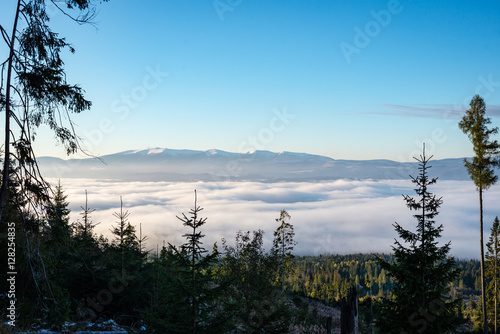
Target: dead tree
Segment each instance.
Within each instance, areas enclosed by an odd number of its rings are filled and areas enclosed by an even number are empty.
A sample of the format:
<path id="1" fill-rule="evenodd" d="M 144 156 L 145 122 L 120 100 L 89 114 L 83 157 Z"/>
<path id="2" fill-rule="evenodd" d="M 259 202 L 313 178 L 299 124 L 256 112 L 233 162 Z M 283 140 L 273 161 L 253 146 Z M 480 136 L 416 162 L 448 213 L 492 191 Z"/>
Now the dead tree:
<path id="1" fill-rule="evenodd" d="M 358 319 L 358 303 L 357 292 L 355 288 L 350 288 L 348 292 L 348 296 L 342 300 L 341 313 L 341 334 L 359 334 Z"/>

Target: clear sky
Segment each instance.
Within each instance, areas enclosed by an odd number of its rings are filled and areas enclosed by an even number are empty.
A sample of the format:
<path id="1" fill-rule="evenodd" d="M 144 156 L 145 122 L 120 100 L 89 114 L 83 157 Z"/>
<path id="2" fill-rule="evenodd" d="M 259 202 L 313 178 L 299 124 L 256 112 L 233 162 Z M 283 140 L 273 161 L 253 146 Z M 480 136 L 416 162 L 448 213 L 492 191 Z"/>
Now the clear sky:
<path id="1" fill-rule="evenodd" d="M 258 149 L 301 152 L 324 155 L 339 159 L 387 159 L 407 161 L 417 154 L 423 140 L 436 159 L 473 155 L 471 145 L 457 125 L 472 96 L 478 93 L 484 98 L 494 126 L 500 125 L 500 4 L 496 1 L 417 1 L 257 0 L 171 0 L 151 1 L 111 0 L 98 7 L 97 26 L 79 26 L 49 6 L 52 28 L 73 44 L 77 53 L 65 55 L 68 82 L 80 84 L 93 104 L 91 111 L 73 117 L 77 131 L 88 151 L 101 155 L 132 149 L 155 147 L 204 150 L 215 148 L 233 152 L 243 152 Z M 50 133 L 43 128 L 38 131 L 37 155 L 64 156 L 64 150 L 56 145 Z M 8 23 L 14 15 L 14 0 L 4 1 L 0 5 L 0 20 Z"/>

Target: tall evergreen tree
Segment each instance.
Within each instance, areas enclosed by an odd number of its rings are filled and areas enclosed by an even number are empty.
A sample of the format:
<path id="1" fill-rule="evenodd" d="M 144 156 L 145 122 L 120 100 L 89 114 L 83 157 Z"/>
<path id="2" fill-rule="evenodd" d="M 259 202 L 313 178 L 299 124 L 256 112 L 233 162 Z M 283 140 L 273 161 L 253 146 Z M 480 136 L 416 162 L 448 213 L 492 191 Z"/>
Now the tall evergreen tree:
<path id="1" fill-rule="evenodd" d="M 46 233 L 51 242 L 64 245 L 69 243 L 71 234 L 71 227 L 69 221 L 70 210 L 68 207 L 67 197 L 64 193 L 60 180 L 56 186 L 53 199 L 47 209 L 47 216 L 48 224 Z"/>
<path id="2" fill-rule="evenodd" d="M 293 257 L 292 251 L 296 243 L 294 240 L 295 233 L 294 230 L 293 225 L 288 222 L 291 217 L 285 209 L 280 212 L 280 217 L 275 220 L 279 225 L 273 234 L 274 238 L 273 243 L 273 251 L 277 253 L 281 260 L 281 277 L 278 277 L 278 281 L 281 281 L 282 290 L 285 291 L 285 277 L 287 273 L 291 272 L 291 261 Z"/>
<path id="3" fill-rule="evenodd" d="M 491 140 L 490 136 L 499 132 L 497 127 L 489 129 L 487 125 L 491 124 L 491 119 L 486 116 L 486 107 L 484 101 L 479 95 L 475 95 L 470 102 L 470 107 L 459 123 L 459 128 L 466 134 L 473 145 L 474 156 L 471 161 L 464 159 L 464 164 L 469 174 L 471 179 L 474 183 L 479 194 L 479 213 L 480 235 L 481 276 L 482 304 L 483 310 L 486 309 L 486 298 L 485 294 L 486 288 L 484 260 L 483 221 L 483 192 L 496 183 L 498 178 L 494 173 L 494 168 L 500 166 L 500 161 L 498 156 L 500 153 L 500 144 L 495 140 Z M 483 314 L 483 329 L 485 334 L 487 333 L 487 322 L 486 311 Z"/>
<path id="4" fill-rule="evenodd" d="M 490 283 L 487 290 L 488 294 L 487 307 L 488 313 L 492 313 L 492 317 L 494 328 L 494 333 L 497 334 L 498 316 L 497 318 L 498 298 L 498 287 L 500 283 L 500 223 L 497 215 L 494 221 L 488 243 L 486 244 L 487 248 L 485 266 L 485 271 L 486 277 L 490 279 Z"/>
<path id="5" fill-rule="evenodd" d="M 192 333 L 195 334 L 198 330 L 205 314 L 201 314 L 203 307 L 203 303 L 202 299 L 204 296 L 200 292 L 207 288 L 208 283 L 211 278 L 204 275 L 203 270 L 211 267 L 214 259 L 211 255 L 203 255 L 209 251 L 202 247 L 201 239 L 204 237 L 200 229 L 206 222 L 207 218 L 200 218 L 199 213 L 204 209 L 197 205 L 197 196 L 195 190 L 195 199 L 194 208 L 190 210 L 190 219 L 183 212 L 182 217 L 177 216 L 178 219 L 183 222 L 183 225 L 191 229 L 191 233 L 187 233 L 183 235 L 188 241 L 180 247 L 182 251 L 177 253 L 180 257 L 189 273 L 189 277 L 187 280 L 188 298 L 191 308 Z"/>
<path id="6" fill-rule="evenodd" d="M 69 297 L 70 299 L 68 288 L 75 283 L 68 274 L 68 268 L 71 268 L 72 260 L 70 254 L 72 250 L 71 239 L 71 227 L 69 223 L 69 219 L 70 209 L 68 208 L 67 195 L 65 195 L 60 180 L 55 188 L 55 192 L 53 197 L 47 210 L 47 222 L 41 232 L 43 241 L 40 246 L 41 250 L 44 255 L 44 266 L 46 274 L 47 284 L 50 285 L 49 291 L 58 307 L 52 311 L 54 315 L 50 321 L 57 328 L 64 321 L 68 320 L 70 308 Z"/>
<path id="7" fill-rule="evenodd" d="M 48 199 L 45 193 L 48 185 L 42 178 L 38 169 L 32 143 L 36 137 L 35 128 L 43 124 L 47 125 L 53 132 L 55 136 L 65 147 L 69 155 L 78 149 L 78 138 L 74 131 L 73 125 L 69 117 L 70 113 L 79 113 L 90 108 L 91 102 L 84 98 L 83 91 L 79 86 L 67 83 L 61 54 L 66 50 L 74 52 L 73 47 L 56 33 L 52 31 L 49 23 L 50 19 L 46 9 L 47 0 L 18 0 L 13 15 L 13 28 L 2 25 L 0 27 L 8 57 L 0 62 L 1 71 L 0 90 L 0 110 L 5 111 L 3 176 L 0 188 L 0 221 L 2 216 L 8 189 L 9 175 L 12 167 L 11 160 L 20 168 L 17 176 L 24 191 L 23 196 L 32 203 L 47 204 Z M 68 17 L 79 23 L 90 22 L 95 14 L 94 2 L 89 0 L 50 1 Z M 63 7 L 75 10 L 70 13 Z M 70 14 L 78 12 L 76 18 Z"/>
<path id="8" fill-rule="evenodd" d="M 460 323 L 457 313 L 460 300 L 450 301 L 448 285 L 458 277 L 459 271 L 454 269 L 455 259 L 447 257 L 450 250 L 450 242 L 439 248 L 437 240 L 440 236 L 443 229 L 442 225 L 436 226 L 435 218 L 438 214 L 438 209 L 442 203 L 442 199 L 437 197 L 429 191 L 428 187 L 436 183 L 437 178 L 430 179 L 427 174 L 429 168 L 428 163 L 430 159 L 425 156 L 425 145 L 423 153 L 417 160 L 420 164 L 418 177 L 412 178 L 412 182 L 417 186 L 415 190 L 417 197 L 403 196 L 407 206 L 410 210 L 417 212 L 412 216 L 417 220 L 416 232 L 409 231 L 397 223 L 393 225 L 399 236 L 407 246 L 396 240 L 393 247 L 395 262 L 391 263 L 381 259 L 379 261 L 381 268 L 386 270 L 388 274 L 395 282 L 391 298 L 382 302 L 380 314 L 377 319 L 377 327 L 384 333 L 448 333 L 454 330 Z"/>
<path id="9" fill-rule="evenodd" d="M 75 239 L 79 244 L 82 250 L 86 255 L 91 252 L 90 248 L 91 249 L 96 240 L 94 234 L 94 229 L 97 224 L 92 222 L 91 215 L 96 209 L 90 209 L 88 205 L 88 198 L 87 191 L 85 191 L 85 207 L 81 206 L 82 211 L 80 214 L 82 217 L 82 221 L 79 220 L 72 224 L 73 230 L 73 235 Z"/>
<path id="10" fill-rule="evenodd" d="M 216 264 L 218 252 L 209 253 L 203 246 L 202 240 L 204 236 L 200 229 L 206 222 L 207 218 L 200 218 L 200 212 L 204 209 L 197 205 L 197 196 L 195 191 L 194 208 L 190 210 L 189 217 L 184 214 L 176 217 L 191 231 L 183 235 L 186 239 L 186 243 L 178 247 L 171 245 L 163 248 L 156 270 L 157 284 L 156 289 L 160 296 L 152 295 L 150 308 L 144 312 L 154 328 L 163 333 L 225 333 L 228 327 L 229 320 L 221 304 L 225 285 L 216 284 L 213 270 Z"/>
<path id="11" fill-rule="evenodd" d="M 101 312 L 103 305 L 97 305 L 94 300 L 97 292 L 107 285 L 111 276 L 105 265 L 106 259 L 104 255 L 104 251 L 107 247 L 107 241 L 102 235 L 99 237 L 95 234 L 94 229 L 97 224 L 92 221 L 91 215 L 96 209 L 89 209 L 87 193 L 86 191 L 85 206 L 81 206 L 82 210 L 80 214 L 82 218 L 72 224 L 73 231 L 72 238 L 72 250 L 71 254 L 72 260 L 72 264 L 68 272 L 73 282 L 85 282 L 85 284 L 73 284 L 70 288 L 70 293 L 79 304 L 76 309 L 77 313 L 86 319 L 88 319 L 85 312 L 85 305 L 90 299 L 94 304 L 93 311 Z M 93 317 L 97 316 L 94 313 Z"/>
<path id="12" fill-rule="evenodd" d="M 142 295 L 146 294 L 148 289 L 144 284 L 144 280 L 146 280 L 144 264 L 147 254 L 140 249 L 139 242 L 135 227 L 129 222 L 130 213 L 124 207 L 122 197 L 120 197 L 120 211 L 112 213 L 114 217 L 117 218 L 116 225 L 112 227 L 111 231 L 114 238 L 111 242 L 105 249 L 105 256 L 107 259 L 106 268 L 114 274 L 112 280 L 122 282 L 122 287 L 114 290 L 113 298 L 106 306 L 106 312 L 115 314 L 119 314 L 130 321 L 139 320 L 139 313 L 138 308 L 144 306 L 144 299 Z"/>
<path id="13" fill-rule="evenodd" d="M 131 214 L 127 211 L 123 211 L 123 201 L 121 196 L 120 199 L 120 211 L 112 214 L 118 219 L 117 225 L 112 228 L 111 231 L 115 238 L 112 242 L 120 254 L 120 258 L 122 277 L 129 266 L 125 266 L 125 262 L 132 264 L 132 266 L 140 265 L 140 260 L 138 264 L 137 257 L 141 258 L 141 251 L 139 248 L 139 240 L 136 234 L 135 227 L 129 222 L 128 218 Z"/>

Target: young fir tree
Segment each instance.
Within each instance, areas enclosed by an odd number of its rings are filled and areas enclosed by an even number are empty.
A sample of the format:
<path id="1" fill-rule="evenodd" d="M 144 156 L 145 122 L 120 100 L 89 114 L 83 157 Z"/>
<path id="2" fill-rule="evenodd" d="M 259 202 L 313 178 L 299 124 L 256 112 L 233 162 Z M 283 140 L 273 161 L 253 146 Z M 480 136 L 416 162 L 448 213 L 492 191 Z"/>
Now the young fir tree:
<path id="1" fill-rule="evenodd" d="M 279 287 L 275 285 L 276 276 L 280 277 L 280 267 L 281 257 L 274 251 L 266 252 L 263 247 L 263 230 L 253 231 L 253 238 L 249 232 L 237 232 L 235 246 L 230 246 L 223 240 L 224 255 L 221 260 L 218 271 L 223 280 L 230 281 L 232 288 L 228 290 L 227 299 L 234 302 L 233 310 L 236 326 L 234 333 L 272 333 L 279 334 L 287 332 L 291 321 L 290 309 L 286 304 L 286 297 Z"/>
<path id="2" fill-rule="evenodd" d="M 46 209 L 47 213 L 47 223 L 42 230 L 43 238 L 43 246 L 46 251 L 47 256 L 50 260 L 47 266 L 54 275 L 54 278 L 59 281 L 65 278 L 62 272 L 66 270 L 68 260 L 68 254 L 71 250 L 71 227 L 69 223 L 69 218 L 70 210 L 68 207 L 69 204 L 66 200 L 68 196 L 64 194 L 60 180 L 57 186 L 56 185 L 54 196 L 50 204 Z"/>
<path id="3" fill-rule="evenodd" d="M 85 206 L 80 207 L 84 210 L 80 213 L 82 219 L 77 221 L 72 224 L 73 231 L 72 236 L 71 266 L 67 272 L 73 282 L 77 282 L 80 284 L 72 284 L 70 288 L 70 293 L 78 305 L 75 305 L 76 313 L 86 320 L 94 320 L 103 309 L 103 305 L 100 305 L 95 301 L 97 292 L 107 286 L 112 275 L 106 267 L 106 259 L 104 251 L 107 247 L 107 241 L 102 235 L 99 237 L 94 233 L 94 229 L 97 224 L 93 223 L 91 215 L 96 209 L 90 209 L 88 205 L 87 191 L 86 193 Z M 90 304 L 95 305 L 90 308 Z"/>
<path id="4" fill-rule="evenodd" d="M 281 281 L 282 290 L 285 291 L 285 279 L 286 275 L 291 271 L 291 260 L 293 259 L 293 255 L 291 252 L 296 244 L 294 240 L 295 233 L 293 227 L 293 225 L 286 221 L 291 218 L 287 211 L 283 210 L 280 213 L 280 217 L 276 219 L 276 222 L 280 224 L 275 231 L 273 235 L 274 236 L 273 245 L 273 251 L 277 253 L 281 260 L 281 274 L 278 278 L 278 282 Z"/>
<path id="5" fill-rule="evenodd" d="M 59 330 L 64 322 L 68 320 L 69 309 L 67 293 L 54 281 L 53 264 L 54 257 L 50 248 L 45 246 L 46 237 L 47 221 L 31 213 L 29 209 L 29 204 L 24 195 L 19 193 L 20 186 L 15 176 L 16 168 L 12 168 L 10 172 L 12 178 L 9 184 L 9 191 L 6 200 L 6 205 L 0 231 L 4 237 L 0 239 L 0 254 L 2 258 L 2 268 L 6 269 L 1 274 L 0 288 L 8 293 L 10 284 L 8 280 L 11 276 L 8 272 L 12 271 L 16 272 L 16 288 L 15 295 L 17 315 L 15 321 L 8 325 L 19 328 L 35 328 L 43 324 L 45 329 Z M 0 300 L 0 304 L 4 310 L 11 305 L 6 292 Z M 13 248 L 15 248 L 15 262 L 8 261 Z"/>
<path id="6" fill-rule="evenodd" d="M 145 240 L 145 237 L 138 237 L 134 226 L 130 223 L 129 218 L 130 214 L 128 210 L 124 210 L 122 197 L 120 197 L 120 212 L 113 212 L 113 216 L 117 218 L 116 225 L 112 227 L 111 231 L 114 238 L 111 242 L 111 246 L 106 248 L 106 254 L 112 259 L 107 265 L 108 270 L 116 275 L 113 279 L 117 279 L 122 282 L 126 282 L 123 289 L 113 295 L 112 303 L 108 303 L 107 311 L 119 314 L 130 319 L 139 318 L 137 307 L 142 299 L 141 295 L 147 292 L 144 282 L 140 277 L 143 272 L 143 265 L 147 254 L 140 249 L 140 239 Z"/>
<path id="7" fill-rule="evenodd" d="M 488 315 L 492 321 L 494 328 L 494 333 L 497 334 L 497 329 L 498 319 L 497 315 L 498 299 L 498 287 L 500 284 L 500 226 L 498 217 L 496 217 L 493 223 L 489 240 L 487 244 L 486 243 L 487 248 L 485 266 L 485 276 L 491 280 L 487 289 L 487 293 L 488 297 L 487 304 Z"/>
<path id="8" fill-rule="evenodd" d="M 437 197 L 429 191 L 428 187 L 436 183 L 437 178 L 430 179 L 427 174 L 429 168 L 428 163 L 430 159 L 425 156 L 425 145 L 423 153 L 417 160 L 420 164 L 418 177 L 411 179 L 417 187 L 415 191 L 418 197 L 403 196 L 407 207 L 416 212 L 413 216 L 417 219 L 416 232 L 409 231 L 395 222 L 394 227 L 403 243 L 396 240 L 393 247 L 395 262 L 391 264 L 382 259 L 378 259 L 381 266 L 395 282 L 391 299 L 383 300 L 376 324 L 382 333 L 447 333 L 452 331 L 461 323 L 457 315 L 460 300 L 450 301 L 448 285 L 455 280 L 459 274 L 458 270 L 454 269 L 455 259 L 447 257 L 450 250 L 450 242 L 439 248 L 437 240 L 441 235 L 443 225 L 436 226 L 435 218 L 438 214 L 438 209 L 442 203 L 442 199 Z"/>
<path id="9" fill-rule="evenodd" d="M 48 224 L 46 234 L 50 241 L 58 244 L 62 246 L 69 244 L 71 233 L 71 228 L 69 222 L 70 209 L 68 208 L 67 195 L 64 194 L 60 179 L 55 189 L 55 193 L 52 201 L 47 209 L 47 216 Z"/>
<path id="10" fill-rule="evenodd" d="M 169 244 L 168 248 L 164 247 L 157 265 L 156 282 L 154 287 L 159 295 L 152 295 L 150 307 L 143 312 L 149 322 L 158 332 L 167 333 L 226 333 L 229 325 L 229 319 L 225 312 L 222 301 L 224 285 L 216 284 L 213 272 L 218 256 L 217 252 L 210 254 L 202 245 L 203 233 L 199 230 L 206 222 L 207 218 L 200 218 L 199 214 L 204 209 L 197 205 L 196 190 L 194 208 L 190 210 L 190 216 L 177 217 L 185 226 L 189 228 L 190 232 L 183 235 L 188 241 L 178 248 Z"/>
<path id="11" fill-rule="evenodd" d="M 485 295 L 486 287 L 485 277 L 484 258 L 483 223 L 483 191 L 487 190 L 491 185 L 495 184 L 498 178 L 494 173 L 494 168 L 500 166 L 500 160 L 498 156 L 500 153 L 500 144 L 495 140 L 490 140 L 490 136 L 495 134 L 499 131 L 497 127 L 489 129 L 487 125 L 491 123 L 491 119 L 485 116 L 486 108 L 484 101 L 479 95 L 475 95 L 470 103 L 470 108 L 459 123 L 459 128 L 466 134 L 473 145 L 474 155 L 472 162 L 464 158 L 464 164 L 469 174 L 471 179 L 474 183 L 479 194 L 480 255 L 481 257 L 481 276 L 482 306 L 484 310 L 486 307 L 486 299 Z M 483 329 L 485 334 L 488 332 L 486 312 L 483 315 Z"/>
<path id="12" fill-rule="evenodd" d="M 60 180 L 55 188 L 55 192 L 50 204 L 46 209 L 47 213 L 47 223 L 42 230 L 42 241 L 41 249 L 44 256 L 44 266 L 47 277 L 47 283 L 51 292 L 48 299 L 53 298 L 58 307 L 52 312 L 53 314 L 51 321 L 54 328 L 58 328 L 64 321 L 68 320 L 70 308 L 69 297 L 69 287 L 75 283 L 68 274 L 68 269 L 72 264 L 70 253 L 72 249 L 71 240 L 71 227 L 69 223 L 69 219 L 70 209 L 68 208 L 67 195 L 64 194 Z"/>
<path id="13" fill-rule="evenodd" d="M 120 198 L 120 212 L 113 213 L 113 216 L 118 218 L 117 225 L 112 228 L 111 231 L 115 238 L 112 242 L 114 246 L 120 255 L 120 259 L 122 275 L 124 275 L 126 270 L 130 269 L 125 264 L 125 262 L 133 264 L 132 266 L 140 265 L 140 260 L 137 264 L 137 258 L 140 258 L 141 252 L 139 248 L 139 240 L 136 234 L 135 227 L 129 222 L 128 218 L 131 214 L 127 211 L 123 211 L 123 201 L 121 196 Z"/>
<path id="14" fill-rule="evenodd" d="M 96 210 L 88 208 L 88 198 L 87 191 L 85 191 L 85 207 L 81 206 L 82 212 L 79 214 L 83 217 L 81 221 L 76 221 L 73 225 L 73 235 L 75 239 L 81 242 L 84 246 L 94 242 L 94 229 L 97 224 L 93 223 L 91 219 L 91 214 Z"/>

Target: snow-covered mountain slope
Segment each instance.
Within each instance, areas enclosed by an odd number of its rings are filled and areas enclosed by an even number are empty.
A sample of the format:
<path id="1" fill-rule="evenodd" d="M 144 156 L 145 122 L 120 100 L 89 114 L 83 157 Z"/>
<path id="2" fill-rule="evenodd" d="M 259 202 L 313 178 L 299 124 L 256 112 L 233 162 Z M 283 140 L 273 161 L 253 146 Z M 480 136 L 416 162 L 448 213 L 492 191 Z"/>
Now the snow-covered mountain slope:
<path id="1" fill-rule="evenodd" d="M 404 163 L 387 160 L 337 160 L 328 157 L 303 153 L 258 151 L 247 153 L 232 153 L 214 149 L 206 151 L 186 150 L 176 150 L 160 148 L 152 148 L 140 150 L 131 150 L 100 157 L 102 161 L 94 158 L 65 160 L 52 157 L 39 157 L 40 168 L 43 176 L 53 178 L 87 178 L 135 181 L 251 181 L 271 182 L 292 181 L 315 181 L 345 179 L 408 179 L 409 175 L 418 175 L 417 162 Z M 443 180 L 470 180 L 463 165 L 463 159 L 431 160 L 429 172 L 431 177 L 438 177 Z"/>

